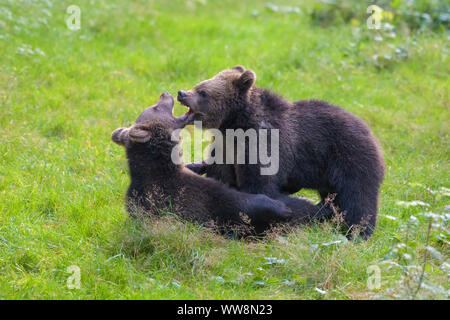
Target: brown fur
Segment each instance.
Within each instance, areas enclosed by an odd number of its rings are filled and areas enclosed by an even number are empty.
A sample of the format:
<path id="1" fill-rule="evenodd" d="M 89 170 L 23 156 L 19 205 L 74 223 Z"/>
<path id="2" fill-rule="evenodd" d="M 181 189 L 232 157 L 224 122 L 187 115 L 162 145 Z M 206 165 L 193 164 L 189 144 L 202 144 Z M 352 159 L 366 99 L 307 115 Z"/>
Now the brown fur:
<path id="1" fill-rule="evenodd" d="M 213 179 L 202 177 L 185 168 L 183 164 L 175 164 L 172 160 L 173 150 L 180 150 L 178 137 L 173 135 L 173 130 L 183 126 L 181 122 L 172 116 L 173 100 L 168 94 L 163 94 L 156 105 L 145 110 L 138 119 L 134 125 L 129 128 L 118 128 L 112 134 L 112 140 L 116 143 L 125 147 L 127 155 L 131 180 L 127 195 L 127 206 L 130 214 L 134 216 L 138 211 L 147 214 L 159 214 L 163 212 L 170 212 L 175 213 L 187 220 L 208 224 L 212 221 L 222 230 L 226 231 L 230 228 L 235 230 L 244 227 L 244 234 L 259 234 L 268 228 L 270 224 L 279 221 L 287 221 L 290 217 L 290 211 L 282 202 L 273 200 L 262 194 L 257 195 L 240 192 L 230 188 L 224 184 Z"/>
<path id="2" fill-rule="evenodd" d="M 290 102 L 267 90 L 253 86 L 257 76 L 253 71 L 237 66 L 230 70 L 224 70 L 211 79 L 202 82 L 189 92 L 179 91 L 178 100 L 192 111 L 190 120 L 202 121 L 203 128 L 217 128 L 224 134 L 227 129 L 280 129 L 280 171 L 274 176 L 260 176 L 260 164 L 231 165 L 223 164 L 190 164 L 186 166 L 199 173 L 203 173 L 234 186 L 239 190 L 252 193 L 262 193 L 276 199 L 291 200 L 284 195 L 296 192 L 303 188 L 317 189 L 324 205 L 327 194 L 336 193 L 335 203 L 344 211 L 346 224 L 350 228 L 360 228 L 362 237 L 366 238 L 372 233 L 376 223 L 379 190 L 384 176 L 384 162 L 379 143 L 365 123 L 360 119 L 343 109 L 323 101 L 309 100 Z M 328 214 L 332 214 L 332 210 L 328 210 Z"/>

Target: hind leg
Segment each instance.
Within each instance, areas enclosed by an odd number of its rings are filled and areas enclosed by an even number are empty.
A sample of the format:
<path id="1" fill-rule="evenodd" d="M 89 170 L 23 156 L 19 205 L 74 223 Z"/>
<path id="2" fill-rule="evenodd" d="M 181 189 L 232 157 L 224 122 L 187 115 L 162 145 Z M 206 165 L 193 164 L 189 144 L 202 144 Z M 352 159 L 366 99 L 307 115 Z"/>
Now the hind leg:
<path id="1" fill-rule="evenodd" d="M 325 214 L 320 218 L 325 221 L 331 219 L 333 216 L 334 212 L 331 205 L 332 204 L 334 203 L 334 193 L 327 191 L 329 190 L 319 189 L 318 192 L 320 196 L 321 200 L 319 204 L 318 205 Z"/>
<path id="2" fill-rule="evenodd" d="M 358 183 L 352 183 L 348 182 L 344 186 L 337 191 L 335 202 L 342 212 L 344 212 L 344 222 L 349 229 L 350 234 L 354 235 L 356 231 L 356 235 L 360 235 L 364 239 L 368 239 L 373 232 L 376 224 L 378 201 L 378 196 L 379 188 Z"/>
<path id="3" fill-rule="evenodd" d="M 292 217 L 292 210 L 285 204 L 281 201 L 278 201 L 267 196 L 262 194 L 255 195 L 249 195 L 249 197 L 246 201 L 244 211 L 251 220 L 251 224 L 255 230 L 256 234 L 260 234 L 269 228 L 271 224 L 279 222 L 284 222 L 289 221 Z"/>
<path id="4" fill-rule="evenodd" d="M 309 199 L 291 196 L 283 195 L 280 194 L 274 198 L 284 203 L 287 207 L 291 209 L 294 215 L 292 215 L 294 223 L 298 224 L 309 223 L 315 220 L 320 220 L 328 217 L 331 213 L 328 208 L 325 207 L 320 204 L 316 205 L 312 203 Z"/>

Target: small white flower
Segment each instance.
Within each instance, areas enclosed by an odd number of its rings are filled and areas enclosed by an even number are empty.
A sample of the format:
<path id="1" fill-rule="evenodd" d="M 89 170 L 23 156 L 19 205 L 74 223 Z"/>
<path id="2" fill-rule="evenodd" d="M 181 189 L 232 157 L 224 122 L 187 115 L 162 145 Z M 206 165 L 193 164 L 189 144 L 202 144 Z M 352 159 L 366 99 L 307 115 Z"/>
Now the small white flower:
<path id="1" fill-rule="evenodd" d="M 414 201 L 409 202 L 405 201 L 397 201 L 396 204 L 401 206 L 408 207 L 413 206 L 417 206 L 430 207 L 430 205 L 424 202 L 419 200 L 416 200 Z"/>
<path id="2" fill-rule="evenodd" d="M 327 290 L 322 290 L 316 287 L 315 290 L 316 291 L 321 294 L 324 295 L 327 293 Z"/>

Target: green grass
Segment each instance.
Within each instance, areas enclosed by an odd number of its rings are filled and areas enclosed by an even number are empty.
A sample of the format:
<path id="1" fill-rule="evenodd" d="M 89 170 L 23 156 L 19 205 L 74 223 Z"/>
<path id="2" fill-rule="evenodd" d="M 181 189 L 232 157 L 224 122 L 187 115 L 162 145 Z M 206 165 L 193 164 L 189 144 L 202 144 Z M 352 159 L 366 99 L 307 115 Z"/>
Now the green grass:
<path id="1" fill-rule="evenodd" d="M 301 6 L 301 14 L 268 10 L 264 1 L 109 1 L 75 1 L 81 9 L 81 31 L 70 31 L 65 24 L 67 1 L 8 1 L 0 3 L 0 299 L 115 299 L 119 298 L 178 299 L 267 299 L 448 298 L 450 269 L 449 246 L 449 190 L 449 150 L 449 115 L 450 69 L 448 35 L 444 31 L 416 33 L 398 32 L 395 38 L 376 41 L 363 20 L 324 28 L 312 23 L 309 16 L 312 0 Z M 167 90 L 173 94 L 236 64 L 243 64 L 257 73 L 257 85 L 270 88 L 292 100 L 315 98 L 327 100 L 343 107 L 366 121 L 382 144 L 387 166 L 381 197 L 377 231 L 368 242 L 347 243 L 330 223 L 297 229 L 287 234 L 275 233 L 263 241 L 237 241 L 223 238 L 201 227 L 167 218 L 147 222 L 129 220 L 124 208 L 124 195 L 129 181 L 124 151 L 110 141 L 110 134 L 115 128 L 131 124 L 143 108 L 154 103 L 161 92 Z M 70 265 L 77 265 L 81 272 L 81 288 L 69 290 L 66 284 Z M 368 267 L 376 264 L 381 269 L 381 288 L 367 288 Z M 379 63 L 373 55 L 391 54 L 396 47 L 407 51 L 407 58 L 392 57 Z M 421 200 L 429 205 L 404 207 L 396 202 Z M 428 242 L 427 233 L 430 211 L 435 214 Z M 421 289 L 416 293 L 422 266 L 424 270 Z M 306 190 L 299 194 L 317 198 L 314 192 Z M 175 113 L 181 116 L 184 108 L 177 104 Z M 296 1 L 284 1 L 285 5 L 298 5 Z"/>

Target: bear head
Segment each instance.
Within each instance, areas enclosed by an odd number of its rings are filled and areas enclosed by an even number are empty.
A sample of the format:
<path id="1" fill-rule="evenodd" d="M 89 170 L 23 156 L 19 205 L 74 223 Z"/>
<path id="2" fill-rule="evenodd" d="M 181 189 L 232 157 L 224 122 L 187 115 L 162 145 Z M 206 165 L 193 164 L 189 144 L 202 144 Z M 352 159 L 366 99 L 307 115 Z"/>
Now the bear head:
<path id="1" fill-rule="evenodd" d="M 178 93 L 178 101 L 183 105 L 189 108 L 188 113 L 178 118 L 185 121 L 189 124 L 195 121 L 202 121 L 202 128 L 219 128 L 223 121 L 246 101 L 255 82 L 256 78 L 256 74 L 251 70 L 246 70 L 241 66 L 236 66 L 231 69 L 223 70 L 212 78 L 201 82 L 195 86 L 192 90 L 186 92 L 181 90 Z"/>
<path id="2" fill-rule="evenodd" d="M 124 127 L 119 128 L 113 131 L 111 138 L 113 142 L 126 148 L 150 142 L 150 144 L 158 144 L 170 140 L 171 134 L 174 130 L 183 128 L 187 124 L 186 120 L 174 117 L 173 114 L 174 99 L 169 93 L 164 92 L 160 97 L 156 104 L 147 108 L 141 113 L 132 126 L 128 128 Z"/>

